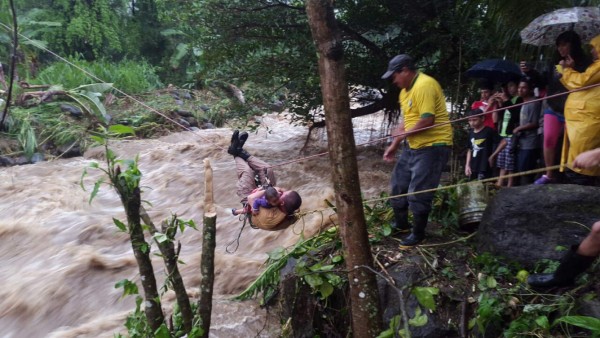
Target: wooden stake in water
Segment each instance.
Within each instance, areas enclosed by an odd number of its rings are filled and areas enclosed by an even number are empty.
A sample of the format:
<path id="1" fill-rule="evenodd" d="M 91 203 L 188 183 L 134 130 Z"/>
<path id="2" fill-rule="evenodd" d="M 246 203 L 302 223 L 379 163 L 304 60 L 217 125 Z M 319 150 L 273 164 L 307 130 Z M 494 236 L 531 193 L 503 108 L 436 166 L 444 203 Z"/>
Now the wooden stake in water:
<path id="1" fill-rule="evenodd" d="M 211 319 L 212 301 L 214 278 L 214 255 L 216 243 L 216 214 L 213 196 L 213 174 L 209 159 L 204 159 L 205 175 L 205 188 L 204 205 L 203 228 L 203 239 L 201 259 L 201 269 L 202 279 L 200 289 L 200 298 L 198 302 L 198 314 L 201 320 L 201 325 L 203 329 L 203 333 L 202 337 L 208 338 Z"/>

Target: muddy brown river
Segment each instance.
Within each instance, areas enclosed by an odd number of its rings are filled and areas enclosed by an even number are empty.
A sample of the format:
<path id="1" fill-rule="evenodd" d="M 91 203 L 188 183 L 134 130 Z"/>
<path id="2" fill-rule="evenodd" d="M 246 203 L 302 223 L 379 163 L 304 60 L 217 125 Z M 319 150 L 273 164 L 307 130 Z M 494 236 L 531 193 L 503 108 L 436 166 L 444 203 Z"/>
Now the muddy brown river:
<path id="1" fill-rule="evenodd" d="M 122 291 L 113 286 L 122 279 L 139 280 L 136 263 L 126 234 L 119 232 L 111 218 L 126 220 L 123 208 L 115 192 L 107 185 L 103 185 L 92 203 L 88 203 L 94 182 L 102 176 L 101 171 L 90 169 L 84 180 L 85 192 L 80 186 L 81 173 L 95 161 L 103 165 L 103 150 L 95 147 L 82 157 L 0 169 L 0 325 L 3 337 L 112 337 L 116 333 L 126 333 L 123 325 L 127 314 L 134 309 L 134 296 L 121 297 Z M 240 206 L 235 191 L 236 176 L 233 158 L 225 152 L 231 133 L 230 127 L 194 132 L 179 132 L 155 140 L 113 141 L 110 147 L 122 158 L 133 158 L 139 154 L 139 166 L 142 173 L 142 198 L 150 203 L 146 208 L 156 224 L 174 214 L 184 219 L 193 219 L 201 227 L 203 212 L 204 173 L 203 160 L 208 157 L 214 170 L 214 194 L 217 211 L 217 227 L 216 272 L 211 332 L 211 337 L 277 337 L 280 330 L 278 318 L 259 307 L 257 301 L 231 302 L 230 297 L 245 289 L 261 272 L 269 250 L 293 245 L 302 235 L 309 236 L 330 224 L 329 211 L 309 215 L 295 225 L 283 231 L 273 232 L 245 228 L 241 236 L 239 248 L 231 255 L 224 248 L 237 237 L 242 223 L 225 209 Z M 279 186 L 296 190 L 303 196 L 302 211 L 326 208 L 325 199 L 333 200 L 328 155 L 275 168 Z M 300 157 L 307 131 L 305 127 L 291 126 L 288 121 L 276 115 L 263 118 L 263 127 L 256 133 L 251 133 L 245 149 L 274 165 Z M 387 190 L 391 165 L 382 161 L 382 146 L 358 147 L 358 158 L 362 191 L 365 197 L 374 197 Z M 177 236 L 182 244 L 181 258 L 186 264 L 180 266 L 189 294 L 193 296 L 199 293 L 201 232 L 190 229 Z M 355 136 L 359 144 L 382 136 L 381 119 L 371 117 L 355 120 Z M 309 147 L 310 154 L 327 151 L 325 131 L 314 135 Z M 160 287 L 164 279 L 164 266 L 160 257 L 154 256 L 153 261 Z M 167 313 L 174 299 L 172 292 L 167 292 L 162 300 Z"/>

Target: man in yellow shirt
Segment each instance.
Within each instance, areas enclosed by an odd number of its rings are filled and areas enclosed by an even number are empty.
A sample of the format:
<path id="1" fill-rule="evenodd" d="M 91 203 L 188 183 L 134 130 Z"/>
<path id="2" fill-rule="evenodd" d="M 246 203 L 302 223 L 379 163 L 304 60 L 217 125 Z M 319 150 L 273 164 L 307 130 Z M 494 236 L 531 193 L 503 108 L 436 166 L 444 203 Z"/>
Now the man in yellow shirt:
<path id="1" fill-rule="evenodd" d="M 391 177 L 391 192 L 392 196 L 420 191 L 435 188 L 439 185 L 442 171 L 447 163 L 452 143 L 452 129 L 449 123 L 449 115 L 446 109 L 446 99 L 438 82 L 431 77 L 417 70 L 413 60 L 409 55 L 403 54 L 395 56 L 389 63 L 387 71 L 381 79 L 391 79 L 396 86 L 402 89 L 399 96 L 403 120 L 393 135 L 393 141 L 384 153 L 384 161 L 394 161 L 397 150 L 402 148 Z M 409 230 L 408 209 L 413 213 L 412 233 L 401 242 L 402 246 L 410 247 L 419 244 L 425 237 L 425 231 L 434 193 L 430 192 L 390 199 L 394 214 L 394 227 L 398 230 Z"/>

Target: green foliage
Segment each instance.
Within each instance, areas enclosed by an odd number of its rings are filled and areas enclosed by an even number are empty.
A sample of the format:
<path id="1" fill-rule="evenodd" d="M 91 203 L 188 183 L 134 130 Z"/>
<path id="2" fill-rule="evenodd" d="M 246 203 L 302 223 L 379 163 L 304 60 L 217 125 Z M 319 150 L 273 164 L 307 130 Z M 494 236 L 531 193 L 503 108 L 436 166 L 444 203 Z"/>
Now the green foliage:
<path id="1" fill-rule="evenodd" d="M 304 8 L 306 1 L 218 0 L 185 1 L 141 0 L 132 2 L 113 0 L 79 1 L 62 0 L 37 2 L 25 0 L 17 3 L 20 32 L 34 41 L 23 39 L 19 43 L 23 57 L 18 66 L 21 78 L 34 78 L 36 69 L 48 61 L 48 56 L 33 45 L 44 46 L 61 55 L 79 56 L 85 60 L 136 61 L 147 60 L 161 77 L 163 83 L 203 87 L 217 81 L 232 83 L 245 90 L 248 104 L 235 113 L 245 115 L 261 113 L 272 100 L 285 100 L 295 113 L 298 123 L 323 118 L 322 112 L 317 109 L 321 104 L 317 59 Z M 473 100 L 472 80 L 463 78 L 464 71 L 481 59 L 497 57 L 515 60 L 541 54 L 552 55 L 554 50 L 522 47 L 517 34 L 527 23 L 540 14 L 560 7 L 600 4 L 598 0 L 577 1 L 549 0 L 530 3 L 519 1 L 490 2 L 486 1 L 349 1 L 335 1 L 335 12 L 342 34 L 348 83 L 353 88 L 363 88 L 377 93 L 390 92 L 389 84 L 379 78 L 391 55 L 403 52 L 413 55 L 421 68 L 439 80 L 454 108 L 459 111 Z M 4 34 L 0 34 L 0 55 L 8 60 L 10 41 L 8 28 L 4 28 Z M 0 18 L 3 23 L 11 22 L 6 0 L 0 3 Z M 117 81 L 101 76 L 104 81 L 115 83 L 118 88 L 133 93 Z M 360 103 L 365 105 L 379 99 L 374 95 Z M 64 87 L 71 88 L 84 83 L 78 82 Z"/>
<path id="2" fill-rule="evenodd" d="M 225 2 L 213 0 L 207 0 L 193 5 L 190 25 L 201 31 L 196 36 L 196 43 L 202 51 L 201 60 L 203 67 L 200 76 L 209 85 L 213 80 L 225 81 L 246 87 L 255 93 L 249 95 L 249 101 L 252 105 L 264 106 L 280 95 L 286 95 L 282 88 L 287 88 L 293 90 L 293 95 L 288 97 L 294 111 L 308 117 L 311 108 L 320 104 L 320 93 L 315 51 L 302 1 L 292 6 L 288 1 L 265 7 L 261 0 L 243 1 L 238 0 Z"/>
<path id="3" fill-rule="evenodd" d="M 435 301 L 434 296 L 439 294 L 439 289 L 434 287 L 414 287 L 411 292 L 415 295 L 419 303 L 427 309 L 434 311 L 436 310 L 436 305 Z"/>
<path id="4" fill-rule="evenodd" d="M 119 163 L 125 166 L 126 169 L 122 171 L 116 178 L 123 180 L 127 187 L 128 191 L 133 191 L 134 189 L 139 187 L 140 182 L 142 174 L 138 167 L 138 159 L 136 155 L 136 159 L 132 160 L 118 160 L 114 163 Z"/>
<path id="5" fill-rule="evenodd" d="M 162 324 L 157 331 L 153 332 L 141 307 L 143 300 L 139 295 L 136 299 L 136 309 L 127 318 L 125 323 L 128 333 L 128 338 L 156 338 L 160 337 L 167 338 L 177 338 L 186 336 L 186 335 L 183 325 L 183 321 L 180 309 L 176 304 L 173 309 L 172 320 L 173 327 L 170 331 L 166 324 Z M 191 332 L 187 334 L 187 338 L 200 338 L 203 334 L 203 329 L 196 322 Z M 192 303 L 192 312 L 196 313 L 198 304 Z M 125 338 L 122 334 L 115 334 L 114 338 Z"/>
<path id="6" fill-rule="evenodd" d="M 571 317 L 577 317 L 570 314 L 574 307 L 576 289 L 559 295 L 547 294 L 541 294 L 527 288 L 526 280 L 528 273 L 524 270 L 520 270 L 517 264 L 508 264 L 499 258 L 486 253 L 474 257 L 473 262 L 479 272 L 478 277 L 478 292 L 476 315 L 469 322 L 470 329 L 477 325 L 478 332 L 484 333 L 491 327 L 501 331 L 504 337 L 511 338 L 530 336 L 543 337 L 571 335 L 572 328 L 564 324 L 590 329 L 587 325 L 594 325 L 597 319 L 569 322 Z M 556 320 L 550 325 L 551 319 L 557 316 L 561 318 L 569 318 L 564 321 Z"/>
<path id="7" fill-rule="evenodd" d="M 102 95 L 102 93 L 112 88 L 112 84 L 102 83 L 97 84 L 83 85 L 66 92 L 67 96 L 79 104 L 80 107 L 90 115 L 94 117 L 104 124 L 108 124 L 110 121 L 110 116 L 106 113 L 106 109 L 99 99 Z"/>
<path id="8" fill-rule="evenodd" d="M 553 324 L 553 326 L 558 324 L 563 323 L 590 330 L 593 336 L 596 337 L 600 336 L 600 319 L 592 317 L 584 316 L 564 316 L 557 319 Z"/>
<path id="9" fill-rule="evenodd" d="M 457 274 L 456 274 L 451 266 L 449 266 L 444 268 L 440 271 L 442 275 L 446 278 L 450 280 L 453 280 L 457 278 Z"/>
<path id="10" fill-rule="evenodd" d="M 73 88 L 96 83 L 100 81 L 114 84 L 114 87 L 128 94 L 134 94 L 146 92 L 161 87 L 162 85 L 156 73 L 154 68 L 147 63 L 142 61 L 124 60 L 118 63 L 109 62 L 104 60 L 97 60 L 93 62 L 85 61 L 78 58 L 68 58 L 68 61 L 74 65 L 74 66 L 61 62 L 54 63 L 43 69 L 39 74 L 37 78 L 29 80 L 34 84 L 40 84 L 61 85 L 65 88 Z M 94 78 L 81 71 L 81 69 L 88 73 L 93 74 Z"/>
<path id="11" fill-rule="evenodd" d="M 314 291 L 319 293 L 321 299 L 325 299 L 333 293 L 334 289 L 340 286 L 344 281 L 338 274 L 331 272 L 336 266 L 340 266 L 343 262 L 343 258 L 340 254 L 333 257 L 328 256 L 324 258 L 320 259 L 316 257 L 310 257 L 313 259 L 308 259 L 310 256 L 300 261 L 296 264 L 295 271 L 296 275 L 302 277 L 311 288 Z M 314 263 L 315 259 L 318 262 Z"/>
<path id="12" fill-rule="evenodd" d="M 555 260 L 547 259 L 542 259 L 537 262 L 536 263 L 533 271 L 536 273 L 554 273 L 560 264 L 560 262 Z"/>
<path id="13" fill-rule="evenodd" d="M 125 14 L 116 8 L 123 9 L 124 2 L 109 0 L 97 0 L 92 2 L 72 1 L 61 0 L 52 4 L 51 8 L 57 15 L 61 10 L 63 14 L 60 20 L 64 28 L 60 33 L 48 37 L 52 46 L 60 48 L 59 53 L 69 51 L 70 56 L 78 52 L 90 61 L 106 55 L 114 56 L 123 52 L 124 45 L 124 35 L 120 34 L 124 29 L 120 16 Z"/>
<path id="14" fill-rule="evenodd" d="M 181 219 L 175 215 L 171 215 L 170 219 L 165 221 L 166 225 L 166 229 L 164 233 L 158 232 L 152 236 L 158 243 L 162 243 L 168 241 L 174 241 L 178 230 L 183 233 L 186 227 L 198 230 L 194 221 L 192 220 L 185 220 Z"/>
<path id="15" fill-rule="evenodd" d="M 460 75 L 470 66 L 480 59 L 502 54 L 502 46 L 493 43 L 492 30 L 481 2 L 443 2 L 387 1 L 335 1 L 336 15 L 342 32 L 348 83 L 351 87 L 388 91 L 389 84 L 379 79 L 390 57 L 400 51 L 413 55 L 419 62 L 419 66 L 440 80 L 451 100 L 460 106 L 464 100 L 464 93 L 457 90 L 466 87 Z M 283 87 L 289 91 L 287 99 L 292 111 L 297 114 L 298 122 L 323 119 L 322 113 L 317 109 L 321 104 L 318 73 L 314 48 L 304 11 L 305 1 L 284 1 L 267 5 L 261 0 L 224 2 L 215 0 L 205 0 L 193 6 L 189 24 L 199 26 L 198 44 L 203 52 L 202 57 L 204 67 L 201 76 L 207 79 L 227 79 L 235 84 L 249 83 L 265 92 Z M 378 99 L 370 98 L 363 103 L 368 104 Z"/>
<path id="16" fill-rule="evenodd" d="M 393 215 L 393 211 L 389 205 L 388 195 L 386 192 L 382 192 L 378 197 L 383 200 L 377 202 L 372 206 L 364 205 L 365 218 L 368 229 L 370 235 L 369 239 L 371 243 L 375 243 L 388 236 L 392 233 L 391 222 Z"/>
<path id="17" fill-rule="evenodd" d="M 476 266 L 483 274 L 503 279 L 516 275 L 521 269 L 519 265 L 513 262 L 506 263 L 499 257 L 493 255 L 488 252 L 483 253 L 478 255 L 474 258 L 474 262 Z"/>
<path id="18" fill-rule="evenodd" d="M 233 298 L 236 300 L 243 300 L 251 298 L 260 292 L 264 293 L 265 299 L 277 286 L 280 279 L 279 272 L 287 263 L 290 258 L 299 258 L 304 256 L 311 252 L 317 252 L 326 247 L 330 247 L 338 238 L 337 228 L 331 228 L 309 239 L 301 240 L 288 250 L 282 248 L 276 249 L 268 254 L 269 257 L 266 262 L 267 267 L 256 280 L 241 293 Z M 330 286 L 338 285 L 340 281 L 337 276 L 329 272 L 334 267 L 317 263 L 307 268 L 307 263 L 301 263 L 300 272 L 304 272 L 308 278 L 307 283 L 314 285 L 315 289 L 320 292 L 322 297 L 326 298 L 331 292 Z M 331 259 L 337 264 L 341 262 L 341 257 Z"/>
<path id="19" fill-rule="evenodd" d="M 99 125 L 97 134 L 91 136 L 92 140 L 105 147 L 105 151 L 107 168 L 105 169 L 99 166 L 97 162 L 90 163 L 89 168 L 104 172 L 111 180 L 110 184 L 114 185 L 114 180 L 123 180 L 129 192 L 139 186 L 139 182 L 141 178 L 141 173 L 137 165 L 138 158 L 131 160 L 118 160 L 114 152 L 108 148 L 108 143 L 110 138 L 121 137 L 134 134 L 133 129 L 127 126 L 119 125 L 113 125 L 108 128 Z M 100 177 L 95 183 L 89 201 L 90 204 L 98 192 L 101 185 L 105 183 L 105 177 Z M 120 221 L 113 219 L 119 230 L 124 231 L 128 228 Z M 83 180 L 87 175 L 87 169 L 84 169 L 80 181 L 80 185 L 85 191 Z M 122 165 L 126 168 L 117 175 L 117 165 Z"/>
<path id="20" fill-rule="evenodd" d="M 127 225 L 124 224 L 124 223 L 117 219 L 113 218 L 113 221 L 120 231 L 124 232 L 128 232 Z M 91 194 L 93 195 L 97 194 L 98 189 L 97 189 L 95 185 L 93 193 Z M 93 197 L 92 195 L 90 198 L 90 202 Z"/>
<path id="21" fill-rule="evenodd" d="M 123 279 L 115 284 L 115 288 L 123 288 L 123 293 L 122 297 L 124 297 L 128 295 L 134 295 L 138 294 L 138 288 L 136 284 L 127 279 Z"/>
<path id="22" fill-rule="evenodd" d="M 459 208 L 458 193 L 456 188 L 446 189 L 438 190 L 435 192 L 432 204 L 432 210 L 430 214 L 431 221 L 432 220 L 439 223 L 445 228 L 453 232 L 458 229 L 458 220 Z"/>
<path id="23" fill-rule="evenodd" d="M 93 138 L 105 147 L 106 169 L 100 167 L 97 163 L 93 163 L 90 167 L 104 172 L 109 179 L 111 185 L 115 188 L 126 208 L 131 195 L 139 192 L 139 187 L 142 174 L 138 167 L 138 156 L 133 160 L 120 160 L 108 147 L 108 142 L 111 137 L 135 134 L 133 129 L 127 126 L 115 125 L 108 128 L 100 127 L 98 133 Z M 185 314 L 181 313 L 179 306 L 175 304 L 170 327 L 163 322 L 155 331 L 147 320 L 151 313 L 147 316 L 141 308 L 143 298 L 139 296 L 136 299 L 136 310 L 129 315 L 125 324 L 130 337 L 148 338 L 155 337 L 169 338 L 174 337 L 201 337 L 204 331 L 201 326 L 200 317 L 191 318 L 197 311 L 192 304 L 191 312 Z M 113 217 L 113 221 L 119 230 L 130 234 L 136 257 L 140 257 L 140 251 L 147 255 L 150 250 L 150 245 L 144 240 L 142 230 L 148 230 L 148 225 L 142 227 L 136 222 L 131 222 L 128 214 L 128 225 Z M 164 233 L 157 232 L 152 236 L 159 244 L 168 241 L 173 241 L 178 230 L 182 232 L 187 226 L 197 230 L 194 221 L 179 219 L 175 214 L 170 219 L 166 221 L 163 227 Z M 139 294 L 138 288 L 135 282 L 125 279 L 115 283 L 115 288 L 123 288 L 123 296 Z M 104 181 L 104 176 L 96 181 L 90 199 L 90 203 L 98 191 L 99 187 Z M 166 293 L 168 288 L 172 288 L 172 277 L 168 276 L 163 287 Z M 191 329 L 184 324 L 185 320 L 184 316 L 190 316 L 189 321 L 193 322 Z M 152 296 L 156 301 L 160 307 L 161 295 Z M 145 297 L 149 298 L 148 285 L 144 285 Z M 83 179 L 88 172 L 84 171 L 81 180 L 81 185 L 83 188 Z M 162 309 L 159 316 L 163 319 Z M 123 337 L 118 334 L 114 337 Z M 181 289 L 176 291 L 186 292 Z M 139 247 L 139 251 L 134 249 Z"/>
<path id="24" fill-rule="evenodd" d="M 152 332 L 149 324 L 143 310 L 141 308 L 144 299 L 140 296 L 136 296 L 136 307 L 133 313 L 128 316 L 125 325 L 127 329 L 130 338 L 147 338 L 152 337 Z M 123 336 L 117 333 L 116 337 L 123 338 Z"/>
<path id="25" fill-rule="evenodd" d="M 527 312 L 524 310 L 522 315 L 521 315 L 510 323 L 509 327 L 505 330 L 504 335 L 506 337 L 522 337 L 526 335 L 531 336 L 548 336 L 550 333 L 550 324 L 547 315 L 538 313 L 538 311 Z"/>
<path id="26" fill-rule="evenodd" d="M 72 118 L 60 111 L 59 102 L 52 102 L 31 108 L 11 107 L 11 113 L 7 120 L 8 134 L 18 140 L 22 147 L 24 154 L 29 157 L 38 150 L 38 148 L 46 144 L 58 147 L 75 143 L 82 149 L 86 148 L 88 142 L 86 134 L 86 124 L 74 123 Z"/>
<path id="27" fill-rule="evenodd" d="M 397 332 L 400 324 L 401 323 L 401 319 L 399 315 L 395 315 L 390 321 L 390 323 L 389 328 L 378 335 L 377 338 L 391 338 L 396 336 L 395 332 Z"/>
<path id="28" fill-rule="evenodd" d="M 401 337 L 403 338 L 411 336 L 407 333 L 405 328 L 399 329 L 402 321 L 400 316 L 398 315 L 392 318 L 390 322 L 389 328 L 378 335 L 377 338 L 384 338 Z M 415 309 L 415 313 L 413 317 L 409 318 L 408 322 L 409 326 L 416 327 L 421 327 L 427 324 L 428 320 L 427 314 L 423 312 L 421 308 L 417 306 Z"/>
<path id="29" fill-rule="evenodd" d="M 31 77 L 35 75 L 39 66 L 39 58 L 42 53 L 40 48 L 47 48 L 47 43 L 43 40 L 45 34 L 52 34 L 60 31 L 60 22 L 53 21 L 44 19 L 50 14 L 47 10 L 35 6 L 31 9 L 23 10 L 16 4 L 17 23 L 18 27 L 17 34 L 27 37 L 25 38 L 19 37 L 17 44 L 17 56 L 16 73 L 23 78 Z M 6 62 L 11 59 L 13 52 L 13 38 L 12 13 L 8 8 L 8 1 L 0 1 L 0 60 Z M 5 74 L 8 74 L 5 68 Z"/>
<path id="30" fill-rule="evenodd" d="M 22 147 L 25 154 L 30 159 L 34 153 L 37 149 L 37 142 L 36 135 L 31 124 L 28 118 L 21 121 L 19 131 L 17 137 L 17 139 Z"/>
<path id="31" fill-rule="evenodd" d="M 506 307 L 506 303 L 502 300 L 490 294 L 486 293 L 482 293 L 478 299 L 477 316 L 470 321 L 469 326 L 471 329 L 476 323 L 480 332 L 484 333 L 488 325 L 502 322 L 502 318 Z"/>

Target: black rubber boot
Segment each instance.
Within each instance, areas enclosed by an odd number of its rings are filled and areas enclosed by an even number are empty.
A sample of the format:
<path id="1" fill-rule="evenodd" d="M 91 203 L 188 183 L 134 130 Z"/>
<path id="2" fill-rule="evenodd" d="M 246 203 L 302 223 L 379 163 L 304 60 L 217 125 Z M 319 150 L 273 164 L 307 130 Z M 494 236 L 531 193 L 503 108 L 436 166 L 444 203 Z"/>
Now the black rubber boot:
<path id="1" fill-rule="evenodd" d="M 239 149 L 243 148 L 244 145 L 249 136 L 247 132 L 243 132 L 239 134 L 238 141 L 239 139 L 238 147 Z"/>
<path id="2" fill-rule="evenodd" d="M 235 130 L 232 135 L 231 140 L 230 146 L 228 148 L 228 152 L 229 154 L 234 156 L 238 156 L 239 149 L 241 149 L 239 143 L 240 145 L 239 134 L 239 130 Z"/>
<path id="3" fill-rule="evenodd" d="M 410 226 L 408 220 L 408 210 L 406 209 L 397 208 L 393 208 L 393 212 L 394 218 L 391 224 L 390 223 L 393 233 L 397 233 L 406 232 L 410 231 Z"/>
<path id="4" fill-rule="evenodd" d="M 401 242 L 400 245 L 406 247 L 411 247 L 416 245 L 422 242 L 425 238 L 425 228 L 427 224 L 428 220 L 428 214 L 413 214 L 413 222 L 412 233 Z"/>
<path id="5" fill-rule="evenodd" d="M 247 161 L 251 154 L 249 154 L 246 150 L 239 148 L 238 149 L 236 156 L 237 156 L 241 158 L 246 161 Z"/>
<path id="6" fill-rule="evenodd" d="M 577 254 L 578 245 L 574 245 L 563 257 L 556 271 L 552 274 L 533 274 L 528 277 L 528 284 L 533 287 L 543 287 L 566 286 L 573 284 L 577 276 L 586 270 L 592 264 L 596 257 L 584 256 Z"/>

